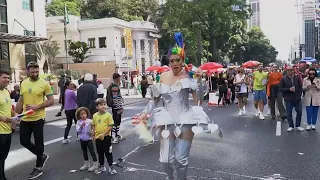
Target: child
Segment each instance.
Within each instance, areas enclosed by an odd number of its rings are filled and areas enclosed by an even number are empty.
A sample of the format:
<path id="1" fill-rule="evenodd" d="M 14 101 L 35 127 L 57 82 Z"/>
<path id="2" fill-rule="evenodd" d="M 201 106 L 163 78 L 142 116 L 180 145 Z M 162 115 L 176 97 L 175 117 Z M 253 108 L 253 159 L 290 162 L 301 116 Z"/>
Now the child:
<path id="1" fill-rule="evenodd" d="M 95 174 L 99 174 L 104 171 L 106 171 L 106 169 L 104 165 L 104 156 L 106 156 L 108 164 L 109 164 L 109 173 L 113 175 L 117 173 L 117 172 L 113 166 L 113 160 L 112 149 L 111 138 L 112 140 L 111 134 L 112 128 L 114 124 L 114 122 L 112 116 L 109 112 L 105 111 L 107 110 L 106 102 L 103 98 L 98 98 L 95 102 L 98 112 L 93 115 L 93 123 L 92 121 L 93 129 L 93 138 L 95 139 L 96 143 L 96 147 L 98 154 L 100 167 L 95 172 Z"/>
<path id="2" fill-rule="evenodd" d="M 79 169 L 82 171 L 87 170 L 90 172 L 92 172 L 98 169 L 99 169 L 96 155 L 94 149 L 93 143 L 91 135 L 92 131 L 92 125 L 91 127 L 92 120 L 86 118 L 91 114 L 89 114 L 90 112 L 87 108 L 83 107 L 79 107 L 76 112 L 76 116 L 78 120 L 76 126 L 76 130 L 78 134 L 78 136 L 80 140 L 81 148 L 82 149 L 85 162 L 84 166 L 83 166 Z M 90 167 L 90 163 L 88 157 L 87 149 L 89 149 L 89 151 L 92 157 L 93 161 L 93 165 L 94 166 Z"/>

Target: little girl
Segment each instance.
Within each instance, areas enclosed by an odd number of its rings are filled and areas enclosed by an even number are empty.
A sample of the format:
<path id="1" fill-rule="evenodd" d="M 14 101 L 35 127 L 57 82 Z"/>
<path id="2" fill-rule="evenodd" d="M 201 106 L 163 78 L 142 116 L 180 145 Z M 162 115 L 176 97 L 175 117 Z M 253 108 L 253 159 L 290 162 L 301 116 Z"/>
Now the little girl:
<path id="1" fill-rule="evenodd" d="M 77 122 L 76 129 L 78 136 L 80 140 L 81 148 L 82 149 L 85 162 L 84 166 L 83 166 L 79 169 L 82 171 L 87 170 L 90 172 L 92 172 L 98 169 L 98 164 L 96 155 L 94 149 L 94 147 L 91 134 L 92 134 L 92 125 L 91 127 L 92 120 L 86 118 L 90 115 L 90 111 L 87 108 L 83 107 L 79 107 L 76 112 L 76 116 L 78 120 Z M 90 164 L 87 152 L 88 148 L 93 160 L 93 164 L 90 168 Z"/>

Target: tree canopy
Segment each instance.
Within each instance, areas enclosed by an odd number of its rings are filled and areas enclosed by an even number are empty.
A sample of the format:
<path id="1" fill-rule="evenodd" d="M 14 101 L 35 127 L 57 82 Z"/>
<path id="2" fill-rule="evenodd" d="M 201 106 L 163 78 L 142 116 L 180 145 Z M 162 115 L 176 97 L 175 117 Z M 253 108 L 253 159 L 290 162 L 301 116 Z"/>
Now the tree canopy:
<path id="1" fill-rule="evenodd" d="M 52 0 L 51 2 L 46 4 L 46 16 L 64 16 L 64 12 L 65 8 L 64 7 L 66 6 L 68 10 L 68 14 L 71 15 L 81 16 L 80 15 L 80 11 L 84 2 L 83 0 Z"/>
<path id="2" fill-rule="evenodd" d="M 88 1 L 82 0 L 54 0 L 46 6 L 47 15 L 55 15 L 60 16 L 64 14 L 64 5 L 66 4 L 69 14 L 80 15 L 84 19 L 95 19 L 109 17 L 114 17 L 128 21 L 137 20 L 151 21 L 155 23 L 159 29 L 162 37 L 159 41 L 159 48 L 160 56 L 166 54 L 168 50 L 174 43 L 173 34 L 179 31 L 183 33 L 186 45 L 186 53 L 192 63 L 199 64 L 205 61 L 218 61 L 237 62 L 241 63 L 248 60 L 258 60 L 266 64 L 276 61 L 277 51 L 259 28 L 254 28 L 248 32 L 247 27 L 247 21 L 251 15 L 251 10 L 249 4 L 248 6 L 245 0 L 169 0 L 163 5 L 159 6 L 158 0 L 92 0 Z"/>

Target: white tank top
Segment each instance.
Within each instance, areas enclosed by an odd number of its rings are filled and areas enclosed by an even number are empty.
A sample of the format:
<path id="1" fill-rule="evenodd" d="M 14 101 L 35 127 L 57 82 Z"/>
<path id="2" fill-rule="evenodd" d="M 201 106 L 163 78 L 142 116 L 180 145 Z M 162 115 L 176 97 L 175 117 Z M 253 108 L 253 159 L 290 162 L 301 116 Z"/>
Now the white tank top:
<path id="1" fill-rule="evenodd" d="M 239 74 L 238 73 L 235 77 L 235 79 L 236 83 L 240 82 L 245 79 L 246 75 L 244 74 L 243 73 L 241 78 Z M 237 93 L 247 93 L 247 88 L 248 86 L 244 83 L 242 83 L 241 86 L 240 91 Z"/>

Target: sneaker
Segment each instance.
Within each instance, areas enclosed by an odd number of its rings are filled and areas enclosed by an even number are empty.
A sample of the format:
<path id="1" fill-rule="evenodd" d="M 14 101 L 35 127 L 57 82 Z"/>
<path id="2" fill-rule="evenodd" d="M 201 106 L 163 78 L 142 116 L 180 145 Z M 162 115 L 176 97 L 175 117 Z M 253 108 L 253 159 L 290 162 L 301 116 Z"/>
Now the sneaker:
<path id="1" fill-rule="evenodd" d="M 247 112 L 246 107 L 244 106 L 242 111 L 244 116 L 245 114 L 246 116 Z"/>
<path id="2" fill-rule="evenodd" d="M 267 113 L 267 115 L 270 115 L 271 114 L 271 110 L 269 109 Z"/>
<path id="3" fill-rule="evenodd" d="M 291 132 L 295 129 L 291 127 L 290 127 L 286 130 L 289 132 Z"/>
<path id="4" fill-rule="evenodd" d="M 120 140 L 125 140 L 125 138 L 120 135 L 117 135 L 117 139 Z"/>
<path id="5" fill-rule="evenodd" d="M 80 171 L 84 171 L 89 169 L 90 168 L 90 164 L 89 161 L 85 161 L 85 163 L 80 169 Z"/>
<path id="6" fill-rule="evenodd" d="M 238 116 L 242 116 L 243 115 L 243 111 L 240 110 Z"/>
<path id="7" fill-rule="evenodd" d="M 300 131 L 304 131 L 304 128 L 300 127 L 296 127 L 296 129 Z"/>
<path id="8" fill-rule="evenodd" d="M 259 113 L 259 119 L 264 120 L 265 119 L 262 113 Z"/>
<path id="9" fill-rule="evenodd" d="M 43 154 L 42 162 L 41 163 L 39 168 L 41 169 L 44 168 L 44 167 L 46 163 L 49 158 L 49 156 L 45 154 Z"/>
<path id="10" fill-rule="evenodd" d="M 116 169 L 112 166 L 110 167 L 109 168 L 109 173 L 112 175 L 118 174 L 117 173 Z"/>
<path id="11" fill-rule="evenodd" d="M 95 174 L 99 174 L 106 171 L 106 170 L 105 166 L 99 166 L 99 168 L 94 171 Z"/>
<path id="12" fill-rule="evenodd" d="M 117 138 L 115 137 L 116 138 L 112 138 L 112 144 L 118 144 L 119 142 Z"/>
<path id="13" fill-rule="evenodd" d="M 315 125 L 313 125 L 311 126 L 312 130 L 316 130 L 316 129 Z"/>
<path id="14" fill-rule="evenodd" d="M 311 125 L 308 125 L 306 129 L 308 131 L 312 130 L 311 129 Z"/>
<path id="15" fill-rule="evenodd" d="M 63 115 L 61 114 L 63 113 L 59 112 L 54 116 L 59 117 Z"/>
<path id="16" fill-rule="evenodd" d="M 35 179 L 42 175 L 43 173 L 41 169 L 39 168 L 34 168 L 30 174 L 29 173 L 28 179 Z"/>
<path id="17" fill-rule="evenodd" d="M 259 110 L 256 109 L 255 116 L 257 116 L 258 117 L 260 113 Z"/>
<path id="18" fill-rule="evenodd" d="M 88 170 L 89 172 L 93 172 L 98 169 L 99 169 L 99 167 L 98 162 L 93 162 L 93 164 Z"/>
<path id="19" fill-rule="evenodd" d="M 70 143 L 70 140 L 69 139 L 65 139 L 61 142 L 64 144 L 66 144 Z"/>

